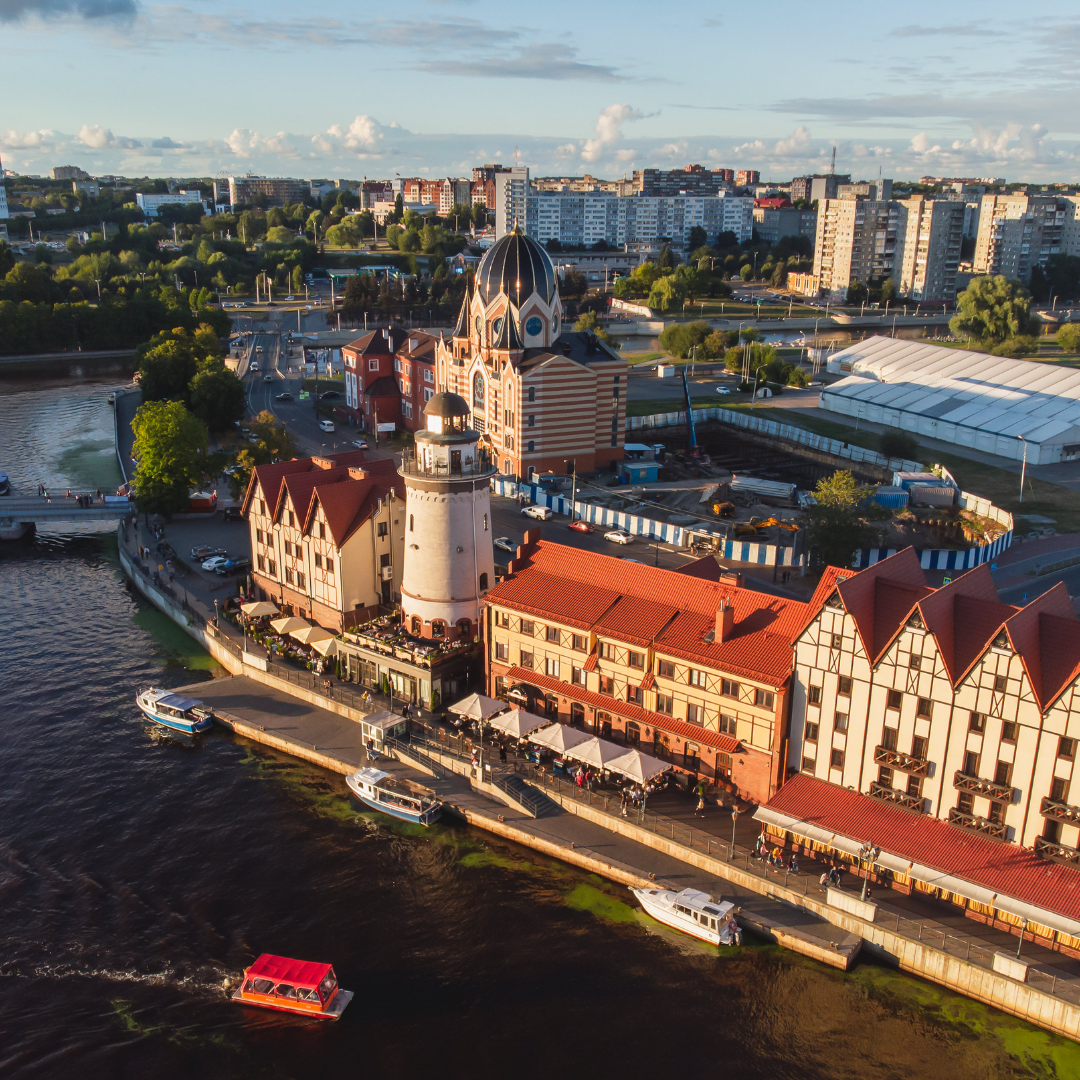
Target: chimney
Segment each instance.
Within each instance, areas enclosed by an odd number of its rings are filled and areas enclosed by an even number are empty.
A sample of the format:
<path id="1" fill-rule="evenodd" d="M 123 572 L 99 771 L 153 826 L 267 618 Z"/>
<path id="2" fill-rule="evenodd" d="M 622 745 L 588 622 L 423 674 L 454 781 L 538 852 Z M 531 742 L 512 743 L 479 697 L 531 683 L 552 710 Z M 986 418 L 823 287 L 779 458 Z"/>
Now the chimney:
<path id="1" fill-rule="evenodd" d="M 719 580 L 721 583 L 731 585 L 737 588 L 742 588 L 744 583 L 744 577 L 742 573 L 725 571 L 720 573 Z"/>
<path id="2" fill-rule="evenodd" d="M 734 619 L 733 604 L 726 599 L 721 601 L 716 613 L 714 641 L 718 643 L 723 643 L 731 639 L 733 635 Z"/>

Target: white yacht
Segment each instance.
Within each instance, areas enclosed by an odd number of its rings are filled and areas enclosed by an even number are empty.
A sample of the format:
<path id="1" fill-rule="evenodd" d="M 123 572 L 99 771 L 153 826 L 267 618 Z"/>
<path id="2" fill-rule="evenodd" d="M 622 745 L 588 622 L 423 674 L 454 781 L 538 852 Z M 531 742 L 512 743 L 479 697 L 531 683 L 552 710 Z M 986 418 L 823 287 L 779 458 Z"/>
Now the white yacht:
<path id="1" fill-rule="evenodd" d="M 440 818 L 443 807 L 433 791 L 409 780 L 375 768 L 363 767 L 346 777 L 347 785 L 356 797 L 367 806 L 400 819 L 428 826 Z"/>
<path id="2" fill-rule="evenodd" d="M 712 944 L 735 944 L 741 935 L 733 916 L 735 905 L 729 902 L 716 902 L 707 893 L 688 888 L 678 892 L 661 888 L 631 888 L 647 913 L 660 922 Z"/>
<path id="3" fill-rule="evenodd" d="M 213 711 L 206 708 L 202 701 L 185 697 L 168 690 L 150 688 L 140 691 L 137 695 L 137 704 L 146 716 L 159 725 L 186 734 L 195 734 L 209 729 L 213 723 Z"/>

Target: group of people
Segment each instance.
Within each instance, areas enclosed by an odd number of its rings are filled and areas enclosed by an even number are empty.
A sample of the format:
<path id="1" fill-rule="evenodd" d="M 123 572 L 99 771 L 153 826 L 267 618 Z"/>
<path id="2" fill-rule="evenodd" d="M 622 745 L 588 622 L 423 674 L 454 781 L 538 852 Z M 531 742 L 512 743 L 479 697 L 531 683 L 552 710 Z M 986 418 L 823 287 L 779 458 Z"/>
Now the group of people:
<path id="1" fill-rule="evenodd" d="M 643 809 L 646 795 L 645 791 L 639 787 L 631 785 L 623 786 L 620 799 L 621 807 L 621 816 L 626 817 L 629 809 L 639 810 Z"/>
<path id="2" fill-rule="evenodd" d="M 770 848 L 769 839 L 765 833 L 761 833 L 756 840 L 754 851 L 755 858 L 765 859 L 768 865 L 777 869 L 786 870 L 796 872 L 799 868 L 797 851 L 793 850 L 789 858 L 785 862 L 785 854 L 782 848 L 774 843 Z"/>

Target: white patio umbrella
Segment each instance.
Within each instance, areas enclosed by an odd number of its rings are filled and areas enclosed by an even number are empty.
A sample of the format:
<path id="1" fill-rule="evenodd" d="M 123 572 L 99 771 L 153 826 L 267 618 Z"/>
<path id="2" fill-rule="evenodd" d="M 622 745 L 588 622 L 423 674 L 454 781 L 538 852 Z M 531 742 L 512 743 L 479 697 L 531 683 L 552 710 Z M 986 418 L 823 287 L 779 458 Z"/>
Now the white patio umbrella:
<path id="1" fill-rule="evenodd" d="M 528 736 L 528 741 L 534 744 L 551 750 L 557 753 L 564 754 L 570 748 L 587 741 L 591 738 L 587 734 L 569 726 L 556 723 L 544 729 Z"/>
<path id="2" fill-rule="evenodd" d="M 491 729 L 498 731 L 515 738 L 521 738 L 549 724 L 550 720 L 520 709 L 514 708 L 492 720 L 489 725 Z"/>
<path id="3" fill-rule="evenodd" d="M 291 616 L 271 621 L 271 626 L 277 634 L 289 634 L 296 630 L 301 629 L 310 625 L 306 620 L 295 616 Z"/>
<path id="4" fill-rule="evenodd" d="M 607 762 L 606 767 L 609 771 L 618 773 L 642 784 L 672 767 L 670 764 L 636 750 L 631 750 L 618 757 Z"/>
<path id="5" fill-rule="evenodd" d="M 270 602 L 261 601 L 248 603 L 241 605 L 241 610 L 245 616 L 253 618 L 279 614 L 279 610 L 277 606 Z"/>
<path id="6" fill-rule="evenodd" d="M 310 642 L 313 648 L 324 657 L 328 657 L 336 655 L 338 643 L 337 638 L 331 637 L 329 639 L 323 640 L 318 640 Z"/>
<path id="7" fill-rule="evenodd" d="M 508 708 L 507 703 L 475 693 L 448 707 L 447 711 L 473 720 L 484 721 Z"/>
<path id="8" fill-rule="evenodd" d="M 289 632 L 289 635 L 302 643 L 312 645 L 318 642 L 333 639 L 334 635 L 320 626 L 309 626 Z"/>
<path id="9" fill-rule="evenodd" d="M 566 750 L 566 756 L 598 768 L 607 768 L 607 762 L 624 755 L 624 748 L 616 744 L 598 738 L 593 737 Z"/>

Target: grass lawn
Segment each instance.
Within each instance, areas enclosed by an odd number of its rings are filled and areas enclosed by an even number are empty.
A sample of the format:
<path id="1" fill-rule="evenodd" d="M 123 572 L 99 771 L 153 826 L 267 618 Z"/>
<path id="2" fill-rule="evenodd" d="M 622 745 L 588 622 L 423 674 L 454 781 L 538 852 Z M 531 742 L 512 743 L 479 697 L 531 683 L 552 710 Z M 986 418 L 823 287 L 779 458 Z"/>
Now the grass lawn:
<path id="1" fill-rule="evenodd" d="M 629 365 L 633 366 L 650 362 L 657 360 L 665 356 L 664 352 L 650 351 L 624 351 L 620 350 L 620 356 L 628 361 Z"/>

